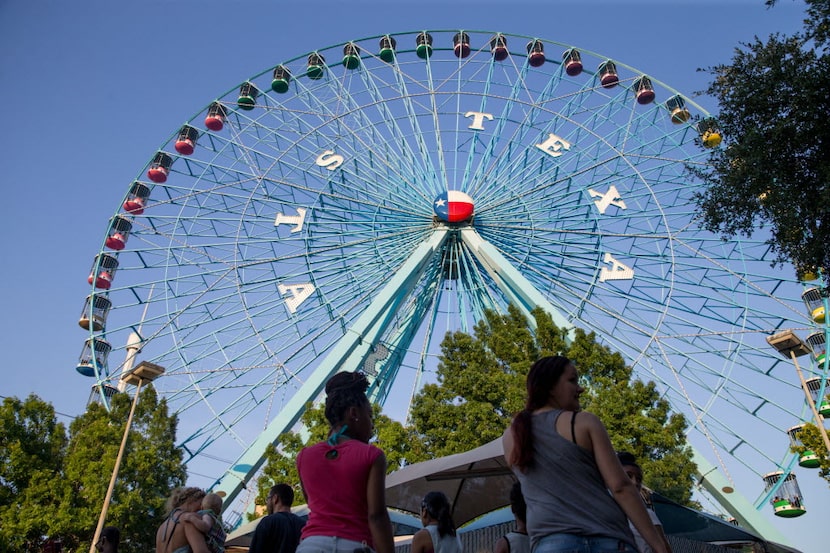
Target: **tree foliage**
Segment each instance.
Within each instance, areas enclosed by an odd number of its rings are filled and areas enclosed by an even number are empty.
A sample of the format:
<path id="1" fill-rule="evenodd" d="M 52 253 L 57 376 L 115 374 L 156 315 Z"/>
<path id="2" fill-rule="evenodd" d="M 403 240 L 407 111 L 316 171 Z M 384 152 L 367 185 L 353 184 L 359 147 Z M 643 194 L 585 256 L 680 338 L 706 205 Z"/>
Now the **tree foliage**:
<path id="1" fill-rule="evenodd" d="M 715 77 L 705 92 L 719 102 L 718 121 L 724 137 L 724 147 L 712 150 L 709 168 L 694 171 L 709 185 L 697 198 L 705 228 L 729 238 L 739 235 L 750 236 L 760 228 L 768 229 L 770 237 L 768 243 L 780 262 L 791 262 L 802 271 L 820 269 L 830 276 L 830 164 L 830 128 L 826 123 L 826 115 L 830 110 L 830 98 L 826 91 L 826 83 L 830 82 L 830 0 L 806 0 L 807 10 L 803 31 L 792 36 L 771 35 L 765 42 L 758 38 L 737 48 L 730 63 L 711 67 L 707 71 Z M 777 1 L 768 0 L 767 5 L 772 7 Z"/>
<path id="2" fill-rule="evenodd" d="M 669 403 L 661 397 L 654 382 L 632 381 L 632 370 L 625 363 L 621 355 L 597 344 L 594 333 L 587 334 L 578 329 L 567 355 L 575 360 L 585 382 L 586 391 L 582 397 L 582 408 L 594 413 L 604 422 L 616 450 L 632 452 L 643 468 L 649 487 L 680 503 L 691 505 L 691 487 L 695 466 L 691 460 L 692 454 L 685 440 L 686 420 L 681 414 L 671 413 Z"/>
<path id="3" fill-rule="evenodd" d="M 501 315 L 493 311 L 486 312 L 485 318 L 474 327 L 474 336 L 461 332 L 449 333 L 442 343 L 436 383 L 425 385 L 415 398 L 410 415 L 415 431 L 421 436 L 429 457 L 438 457 L 465 451 L 493 440 L 502 434 L 510 417 L 523 406 L 525 376 L 530 365 L 537 358 L 540 349 L 523 316 L 517 308 L 511 306 L 506 314 Z"/>
<path id="4" fill-rule="evenodd" d="M 156 529 L 164 518 L 164 503 L 171 489 L 184 484 L 186 475 L 182 461 L 182 451 L 175 447 L 176 416 L 168 414 L 166 400 L 159 401 L 153 387 L 147 386 L 141 392 L 107 517 L 107 524 L 120 527 L 122 534 L 122 549 L 126 551 L 142 551 L 153 547 Z M 86 412 L 70 424 L 70 440 L 64 467 L 64 479 L 60 486 L 61 496 L 53 527 L 54 533 L 61 536 L 65 547 L 79 544 L 81 549 L 88 548 L 101 508 L 123 434 L 132 400 L 126 393 L 113 396 L 110 412 L 97 403 L 90 404 Z"/>
<path id="5" fill-rule="evenodd" d="M 32 395 L 24 402 L 8 398 L 0 409 L 0 491 L 3 495 L 0 505 L 0 549 L 19 551 L 40 551 L 47 538 L 60 541 L 65 551 L 88 550 L 101 510 L 121 441 L 132 400 L 127 394 L 115 394 L 110 412 L 98 403 L 90 404 L 86 412 L 71 422 L 68 438 L 64 426 L 56 422 L 53 407 Z M 175 447 L 176 417 L 168 414 L 166 400 L 159 401 L 153 388 L 148 386 L 141 392 L 105 523 L 121 528 L 122 539 L 121 550 L 129 553 L 153 549 L 156 529 L 163 519 L 164 503 L 172 488 L 183 485 L 186 478 L 181 449 Z M 9 501 L 7 492 L 14 492 Z"/>
<path id="6" fill-rule="evenodd" d="M 278 446 L 274 444 L 269 444 L 266 449 L 264 457 L 264 468 L 257 480 L 257 496 L 254 502 L 258 505 L 264 505 L 269 490 L 274 484 L 283 483 L 293 487 L 295 494 L 295 504 L 301 505 L 307 502 L 300 484 L 296 463 L 296 457 L 300 450 L 308 444 L 318 442 L 326 438 L 328 431 L 328 424 L 325 418 L 325 411 L 323 403 L 315 407 L 308 403 L 300 421 L 304 429 L 302 433 L 289 431 L 280 435 L 277 441 Z M 252 520 L 258 516 L 254 513 L 249 513 L 248 518 Z"/>
<path id="7" fill-rule="evenodd" d="M 66 444 L 65 428 L 56 418 L 54 407 L 33 395 L 22 401 L 16 398 L 6 398 L 0 406 L 0 551 L 39 551 L 47 533 L 48 522 L 54 511 L 53 506 L 55 502 L 54 484 L 59 481 Z"/>

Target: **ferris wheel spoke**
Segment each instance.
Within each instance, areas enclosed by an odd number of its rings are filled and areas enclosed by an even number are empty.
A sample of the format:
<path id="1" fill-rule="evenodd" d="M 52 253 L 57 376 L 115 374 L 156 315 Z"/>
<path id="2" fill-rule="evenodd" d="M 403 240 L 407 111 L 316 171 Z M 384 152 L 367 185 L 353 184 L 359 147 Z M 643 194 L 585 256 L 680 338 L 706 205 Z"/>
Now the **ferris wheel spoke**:
<path id="1" fill-rule="evenodd" d="M 411 181 L 414 172 L 411 167 L 405 172 L 399 171 L 386 160 L 402 157 L 398 155 L 391 155 L 388 149 L 382 150 L 378 147 L 388 148 L 388 144 L 396 145 L 395 135 L 389 134 L 385 137 L 377 136 L 379 128 L 367 121 L 365 113 L 369 106 L 356 104 L 354 99 L 348 94 L 342 94 L 339 100 L 347 111 L 339 114 L 325 107 L 319 111 L 328 112 L 322 123 L 331 126 L 334 122 L 337 130 L 332 138 L 337 144 L 337 155 L 344 154 L 357 160 L 369 158 L 366 163 L 352 169 L 349 163 L 344 164 L 344 172 L 351 175 L 359 183 L 372 186 L 397 179 L 403 182 Z M 394 193 L 394 189 L 384 187 L 379 190 L 385 194 Z M 353 144 L 351 150 L 344 148 L 350 143 L 342 138 L 349 138 Z M 403 188 L 404 193 L 411 196 L 413 188 Z M 424 198 L 412 196 L 412 199 L 422 200 Z M 409 153 L 405 158 L 412 159 L 413 155 Z M 338 83 L 331 83 L 333 87 Z M 350 122 L 353 117 L 354 123 Z"/>
<path id="2" fill-rule="evenodd" d="M 394 182 L 396 178 L 401 182 L 414 182 L 415 176 L 425 172 L 423 165 L 401 138 L 406 136 L 398 123 L 400 116 L 394 115 L 388 101 L 384 99 L 370 73 L 360 70 L 362 81 L 373 104 L 360 103 L 346 91 L 346 100 L 351 109 L 349 113 L 357 120 L 359 129 L 368 129 L 372 134 L 363 141 L 358 151 L 374 154 L 373 160 L 387 171 L 378 175 L 377 182 Z M 376 107 L 382 115 L 383 125 L 379 125 L 368 116 L 370 105 Z M 403 189 L 414 201 L 431 200 L 422 195 L 416 195 L 419 191 L 413 187 L 404 187 Z M 390 161 L 402 159 L 407 162 L 403 168 L 396 168 Z M 376 135 L 381 129 L 386 129 L 384 134 Z M 376 148 L 382 145 L 386 148 L 382 151 Z M 395 150 L 388 150 L 389 145 L 393 146 Z M 395 191 L 385 188 L 387 193 Z"/>
<path id="3" fill-rule="evenodd" d="M 419 109 L 418 95 L 427 94 L 427 87 L 416 79 L 404 72 L 400 63 L 396 58 L 393 70 L 393 74 L 403 111 L 406 116 L 406 121 L 409 125 L 409 131 L 404 136 L 411 137 L 417 146 L 412 150 L 417 152 L 416 157 L 422 160 L 421 175 L 424 190 L 433 195 L 440 193 L 434 183 L 438 182 L 438 171 L 426 142 L 421 123 L 422 115 L 426 110 Z M 415 87 L 415 92 L 411 91 L 409 87 Z"/>

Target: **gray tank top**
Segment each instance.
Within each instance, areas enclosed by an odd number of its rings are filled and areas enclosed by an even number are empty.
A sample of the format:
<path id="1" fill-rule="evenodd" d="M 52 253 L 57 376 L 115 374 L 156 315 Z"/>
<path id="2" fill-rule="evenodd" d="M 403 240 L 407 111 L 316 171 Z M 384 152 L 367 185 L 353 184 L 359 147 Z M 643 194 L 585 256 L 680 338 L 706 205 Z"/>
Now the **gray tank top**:
<path id="1" fill-rule="evenodd" d="M 558 533 L 566 533 L 589 537 L 605 537 L 619 539 L 634 546 L 635 542 L 629 529 L 627 517 L 607 489 L 591 453 L 557 433 L 555 427 L 556 420 L 563 411 L 553 410 L 532 416 L 532 433 L 534 441 L 534 466 L 523 473 L 515 466 L 514 472 L 520 482 L 527 505 L 527 527 L 532 550 L 543 536 Z M 572 413 L 566 412 L 565 416 L 570 419 Z"/>

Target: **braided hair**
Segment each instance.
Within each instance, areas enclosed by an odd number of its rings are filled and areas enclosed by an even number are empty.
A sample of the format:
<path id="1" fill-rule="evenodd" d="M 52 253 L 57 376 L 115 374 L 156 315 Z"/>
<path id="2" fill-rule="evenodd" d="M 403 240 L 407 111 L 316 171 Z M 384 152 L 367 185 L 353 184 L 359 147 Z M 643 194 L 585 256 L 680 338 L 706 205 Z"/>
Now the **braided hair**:
<path id="1" fill-rule="evenodd" d="M 515 437 L 515 443 L 511 453 L 510 463 L 519 467 L 520 471 L 533 466 L 534 462 L 533 453 L 532 418 L 533 411 L 541 408 L 548 404 L 551 391 L 559 381 L 566 368 L 572 362 L 565 356 L 549 356 L 538 359 L 532 366 L 527 376 L 526 382 L 527 394 L 525 408 L 516 415 L 511 424 L 511 428 Z"/>
<path id="2" fill-rule="evenodd" d="M 439 491 L 434 491 L 426 494 L 422 502 L 422 507 L 431 518 L 438 521 L 438 530 L 440 538 L 446 535 L 456 536 L 456 530 L 450 514 L 450 504 L 446 495 Z"/>
<path id="3" fill-rule="evenodd" d="M 325 391 L 327 395 L 325 403 L 325 416 L 331 426 L 336 426 L 344 420 L 346 413 L 350 407 L 361 407 L 370 403 L 365 393 L 369 385 L 367 378 L 362 372 L 356 371 L 352 372 L 344 371 L 336 374 L 327 381 Z"/>

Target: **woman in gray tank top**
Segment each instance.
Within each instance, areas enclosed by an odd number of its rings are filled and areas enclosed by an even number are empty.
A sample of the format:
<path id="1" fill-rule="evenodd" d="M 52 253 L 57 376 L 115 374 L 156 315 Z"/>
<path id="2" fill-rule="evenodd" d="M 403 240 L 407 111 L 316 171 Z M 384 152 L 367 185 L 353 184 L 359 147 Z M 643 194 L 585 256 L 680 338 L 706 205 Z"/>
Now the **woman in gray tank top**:
<path id="1" fill-rule="evenodd" d="M 585 390 L 579 385 L 576 368 L 567 357 L 553 356 L 540 359 L 531 368 L 527 377 L 527 395 L 525 409 L 517 414 L 503 437 L 505 457 L 520 482 L 527 506 L 527 527 L 533 553 L 577 553 L 636 552 L 634 537 L 628 527 L 628 518 L 656 553 L 668 553 L 648 515 L 638 490 L 622 469 L 604 426 L 594 414 L 580 411 L 579 395 Z"/>

